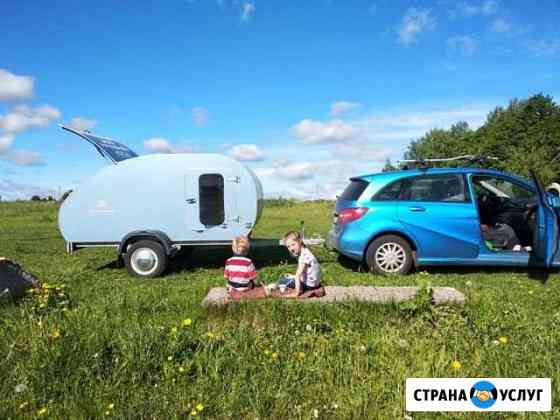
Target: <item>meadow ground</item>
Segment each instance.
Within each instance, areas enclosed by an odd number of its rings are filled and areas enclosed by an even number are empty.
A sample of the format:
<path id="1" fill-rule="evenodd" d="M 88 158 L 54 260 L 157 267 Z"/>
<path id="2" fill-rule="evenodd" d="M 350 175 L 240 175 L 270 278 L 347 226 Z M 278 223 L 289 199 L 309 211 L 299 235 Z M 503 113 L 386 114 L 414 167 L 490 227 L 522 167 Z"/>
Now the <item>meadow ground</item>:
<path id="1" fill-rule="evenodd" d="M 465 307 L 431 306 L 425 298 L 399 305 L 369 305 L 365 304 L 311 305 L 273 301 L 236 304 L 220 309 L 202 309 L 200 303 L 210 287 L 223 284 L 223 260 L 230 255 L 228 249 L 197 249 L 190 259 L 174 261 L 164 279 L 136 280 L 116 265 L 114 249 L 90 249 L 66 256 L 63 240 L 58 232 L 56 203 L 0 203 L 0 256 L 12 258 L 47 283 L 47 294 L 31 294 L 18 303 L 0 303 L 0 418 L 248 418 L 377 418 L 381 419 L 484 418 L 560 418 L 558 403 L 560 372 L 560 276 L 555 272 L 544 282 L 530 278 L 525 270 L 474 270 L 434 269 L 408 276 L 382 277 L 361 272 L 356 265 L 338 262 L 336 254 L 324 248 L 313 248 L 321 263 L 326 285 L 433 285 L 455 287 L 467 295 Z M 406 413 L 404 406 L 404 385 L 406 377 L 552 377 L 553 413 L 446 413 Z M 253 236 L 275 238 L 305 220 L 307 233 L 327 234 L 332 215 L 332 203 L 270 202 Z M 257 249 L 253 254 L 262 281 L 274 282 L 282 272 L 295 271 L 295 262 L 281 249 Z"/>

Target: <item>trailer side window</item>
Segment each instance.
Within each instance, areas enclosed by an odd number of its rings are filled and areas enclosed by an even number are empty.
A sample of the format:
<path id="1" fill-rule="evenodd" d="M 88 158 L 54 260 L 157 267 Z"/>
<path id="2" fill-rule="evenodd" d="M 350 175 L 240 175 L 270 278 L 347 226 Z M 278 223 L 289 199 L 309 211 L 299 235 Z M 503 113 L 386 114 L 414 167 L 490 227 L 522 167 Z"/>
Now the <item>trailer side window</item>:
<path id="1" fill-rule="evenodd" d="M 199 199 L 200 203 L 199 208 L 199 215 L 201 223 L 206 226 L 219 225 L 223 223 L 225 218 L 224 205 L 224 179 L 222 175 L 218 174 L 204 174 L 199 177 Z"/>

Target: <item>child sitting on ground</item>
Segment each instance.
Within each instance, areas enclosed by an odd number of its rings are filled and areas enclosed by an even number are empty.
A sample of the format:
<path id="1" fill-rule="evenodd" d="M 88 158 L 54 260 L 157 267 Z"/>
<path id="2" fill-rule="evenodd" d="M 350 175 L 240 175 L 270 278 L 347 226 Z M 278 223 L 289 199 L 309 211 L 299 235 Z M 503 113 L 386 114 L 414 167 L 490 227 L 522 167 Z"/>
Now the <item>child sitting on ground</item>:
<path id="1" fill-rule="evenodd" d="M 321 289 L 321 272 L 319 263 L 315 257 L 305 245 L 299 233 L 295 231 L 289 231 L 284 236 L 284 243 L 290 253 L 298 258 L 298 266 L 294 276 L 286 276 L 280 281 L 280 285 L 284 285 L 287 287 L 295 290 L 295 295 L 298 296 L 304 292 Z"/>
<path id="2" fill-rule="evenodd" d="M 257 273 L 252 261 L 247 257 L 250 247 L 249 240 L 244 236 L 234 237 L 232 244 L 232 250 L 234 255 L 227 260 L 225 264 L 224 276 L 227 281 L 227 287 L 229 291 L 245 292 L 252 289 L 256 286 L 255 281 Z"/>

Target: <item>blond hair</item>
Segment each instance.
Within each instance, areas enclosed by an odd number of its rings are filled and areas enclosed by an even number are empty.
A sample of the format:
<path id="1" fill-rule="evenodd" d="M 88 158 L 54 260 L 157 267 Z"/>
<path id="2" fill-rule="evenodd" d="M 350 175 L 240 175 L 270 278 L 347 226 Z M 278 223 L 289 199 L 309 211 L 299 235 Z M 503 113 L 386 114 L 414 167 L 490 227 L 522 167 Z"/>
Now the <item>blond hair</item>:
<path id="1" fill-rule="evenodd" d="M 244 256 L 248 255 L 250 247 L 249 239 L 245 236 L 238 236 L 233 239 L 232 244 L 232 249 L 235 254 L 239 255 Z"/>
<path id="2" fill-rule="evenodd" d="M 303 241 L 299 232 L 295 231 L 289 231 L 285 233 L 283 238 L 285 242 L 289 240 L 293 240 L 298 242 L 302 244 L 303 246 Z"/>

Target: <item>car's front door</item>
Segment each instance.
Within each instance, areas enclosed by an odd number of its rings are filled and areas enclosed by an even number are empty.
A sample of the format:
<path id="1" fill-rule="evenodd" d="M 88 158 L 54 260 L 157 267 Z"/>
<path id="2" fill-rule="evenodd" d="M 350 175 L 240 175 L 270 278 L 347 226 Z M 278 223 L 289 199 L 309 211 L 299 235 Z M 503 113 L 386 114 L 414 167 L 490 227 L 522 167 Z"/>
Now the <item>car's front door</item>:
<path id="1" fill-rule="evenodd" d="M 408 178 L 406 183 L 401 190 L 398 207 L 398 218 L 406 230 L 413 238 L 417 245 L 417 258 L 426 263 L 452 259 L 472 259 L 477 258 L 479 252 L 480 232 L 477 213 L 467 189 L 464 175 L 459 173 L 449 174 L 429 174 Z"/>
<path id="2" fill-rule="evenodd" d="M 530 173 L 538 193 L 538 206 L 536 209 L 536 224 L 533 236 L 533 251 L 534 255 L 541 264 L 546 267 L 550 267 L 558 250 L 558 223 L 556 213 L 548 201 L 544 190 L 540 184 L 535 173 L 531 169 Z"/>

